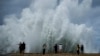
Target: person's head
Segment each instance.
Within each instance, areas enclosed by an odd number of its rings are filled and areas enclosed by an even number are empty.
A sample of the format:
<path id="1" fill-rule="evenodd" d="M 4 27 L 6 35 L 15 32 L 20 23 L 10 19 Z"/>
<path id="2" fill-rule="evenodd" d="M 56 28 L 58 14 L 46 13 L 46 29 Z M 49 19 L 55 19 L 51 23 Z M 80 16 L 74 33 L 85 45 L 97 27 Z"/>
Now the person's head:
<path id="1" fill-rule="evenodd" d="M 79 44 L 76 45 L 79 47 Z"/>
<path id="2" fill-rule="evenodd" d="M 45 43 L 42 45 L 45 46 L 47 44 Z"/>
<path id="3" fill-rule="evenodd" d="M 25 42 L 22 43 L 25 44 Z"/>

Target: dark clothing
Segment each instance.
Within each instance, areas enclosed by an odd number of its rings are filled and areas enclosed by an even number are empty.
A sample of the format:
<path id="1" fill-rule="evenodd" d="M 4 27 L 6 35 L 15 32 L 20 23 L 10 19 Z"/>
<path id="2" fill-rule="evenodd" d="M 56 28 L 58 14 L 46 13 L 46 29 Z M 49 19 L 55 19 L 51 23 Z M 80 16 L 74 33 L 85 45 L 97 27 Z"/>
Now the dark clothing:
<path id="1" fill-rule="evenodd" d="M 43 55 L 44 55 L 46 50 L 44 48 L 43 51 Z"/>
<path id="2" fill-rule="evenodd" d="M 43 56 L 45 54 L 46 50 L 46 44 L 44 44 L 43 47 Z"/>
<path id="3" fill-rule="evenodd" d="M 24 53 L 25 50 L 25 43 L 23 42 L 22 46 L 23 48 L 22 49 Z"/>
<path id="4" fill-rule="evenodd" d="M 80 53 L 80 51 L 78 49 L 77 52 L 78 56 Z"/>
<path id="5" fill-rule="evenodd" d="M 20 53 L 23 53 L 25 50 L 25 43 L 24 42 L 19 44 L 19 49 Z"/>
<path id="6" fill-rule="evenodd" d="M 58 48 L 57 43 L 54 47 L 55 53 L 58 53 Z"/>
<path id="7" fill-rule="evenodd" d="M 77 45 L 77 53 L 79 56 L 80 52 L 80 47 L 81 46 Z"/>
<path id="8" fill-rule="evenodd" d="M 19 46 L 19 52 L 22 53 L 22 43 L 20 43 Z"/>
<path id="9" fill-rule="evenodd" d="M 81 53 L 84 53 L 84 46 L 82 44 L 81 49 Z"/>

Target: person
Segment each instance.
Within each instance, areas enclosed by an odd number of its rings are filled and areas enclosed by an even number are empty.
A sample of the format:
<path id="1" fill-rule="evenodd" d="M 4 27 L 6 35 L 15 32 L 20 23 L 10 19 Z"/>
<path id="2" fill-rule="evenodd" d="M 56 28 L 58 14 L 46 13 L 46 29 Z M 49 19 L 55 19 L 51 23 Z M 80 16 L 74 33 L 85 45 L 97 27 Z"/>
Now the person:
<path id="1" fill-rule="evenodd" d="M 62 51 L 62 44 L 59 44 L 59 53 L 63 52 Z"/>
<path id="2" fill-rule="evenodd" d="M 85 46 L 81 45 L 81 53 L 84 53 L 84 47 Z"/>
<path id="3" fill-rule="evenodd" d="M 58 51 L 58 46 L 59 45 L 55 44 L 54 49 L 55 49 L 55 53 L 59 52 Z"/>
<path id="4" fill-rule="evenodd" d="M 80 47 L 78 43 L 77 45 L 77 53 L 79 56 L 80 52 Z"/>
<path id="5" fill-rule="evenodd" d="M 22 53 L 22 43 L 20 41 L 19 46 L 19 52 Z"/>
<path id="6" fill-rule="evenodd" d="M 23 54 L 25 51 L 25 47 L 26 45 L 23 41 L 22 48 Z"/>
<path id="7" fill-rule="evenodd" d="M 43 44 L 43 55 L 44 55 L 46 51 L 46 46 L 47 48 L 46 44 Z"/>

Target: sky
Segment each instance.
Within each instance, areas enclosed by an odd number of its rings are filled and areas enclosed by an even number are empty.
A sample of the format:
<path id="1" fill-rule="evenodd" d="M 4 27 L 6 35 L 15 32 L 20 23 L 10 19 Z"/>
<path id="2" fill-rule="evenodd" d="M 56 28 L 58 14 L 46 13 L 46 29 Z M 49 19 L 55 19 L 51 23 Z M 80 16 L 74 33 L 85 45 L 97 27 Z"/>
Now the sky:
<path id="1" fill-rule="evenodd" d="M 28 5 L 29 7 L 30 1 L 30 0 L 29 1 L 25 0 L 0 0 L 0 24 L 3 24 L 3 19 L 5 15 L 6 17 L 6 15 L 15 13 L 18 14 L 22 11 L 22 9 L 27 7 Z"/>
<path id="2" fill-rule="evenodd" d="M 22 10 L 24 8 L 28 7 L 30 5 L 31 1 L 31 0 L 26 1 L 28 0 L 0 0 L 0 25 L 3 24 L 3 20 L 6 15 L 11 14 L 15 14 L 13 13 L 19 14 Z M 92 7 L 96 7 L 100 6 L 100 0 L 93 0 Z M 80 0 L 80 1 L 81 1 L 82 0 Z"/>
<path id="3" fill-rule="evenodd" d="M 49 27 L 51 30 L 54 26 L 55 33 L 57 30 L 57 34 L 54 35 L 55 36 L 60 35 L 58 39 L 57 37 L 58 40 L 60 39 L 67 34 L 72 38 L 75 37 L 75 40 L 73 38 L 73 42 L 74 41 L 78 40 L 77 38 L 81 39 L 80 40 L 80 42 L 85 42 L 82 44 L 84 44 L 89 47 L 86 49 L 91 48 L 87 45 L 87 41 L 89 41 L 89 39 L 92 41 L 90 46 L 94 46 L 92 48 L 96 49 L 94 50 L 87 50 L 87 52 L 93 52 L 91 51 L 97 52 L 98 49 L 100 49 L 100 17 L 100 0 L 88 0 L 84 0 L 84 3 L 83 0 L 79 0 L 79 5 L 77 2 L 78 0 L 67 0 L 62 0 L 65 1 L 61 3 L 61 1 L 59 0 L 60 1 L 58 5 L 54 4 L 56 3 L 56 0 L 42 0 L 44 1 L 38 0 L 6 0 L 0 0 L 0 29 L 1 33 L 0 37 L 2 40 L 2 38 L 7 36 L 10 38 L 8 39 L 13 38 L 13 41 L 9 40 L 12 42 L 15 41 L 15 42 L 10 44 L 11 46 L 9 49 L 15 45 L 13 44 L 17 44 L 20 40 L 18 39 L 23 39 L 23 37 L 25 37 L 25 41 L 30 45 L 28 47 L 30 46 L 35 48 L 36 46 L 30 44 L 29 43 L 33 41 L 29 41 L 27 40 L 36 39 L 32 42 L 37 42 L 37 41 L 41 40 L 42 37 L 39 35 L 36 34 L 42 34 L 39 32 L 42 32 L 43 36 L 46 36 L 47 33 L 46 33 Z M 92 31 L 93 31 L 92 36 L 90 36 L 91 32 Z M 54 22 L 50 21 L 50 20 L 51 17 L 53 21 Z M 16 37 L 20 37 L 22 38 L 18 38 L 16 41 Z M 62 27 L 56 25 L 60 24 Z M 7 35 L 2 35 L 6 33 Z M 86 42 L 83 40 L 84 38 L 86 41 Z M 26 18 L 30 18 L 29 20 Z M 3 30 L 2 32 L 2 28 L 4 28 Z M 40 39 L 37 37 L 41 37 Z M 41 5 L 41 6 L 39 5 L 40 3 Z M 45 19 L 46 17 L 47 19 L 47 20 Z M 51 22 L 53 23 L 51 24 L 50 22 Z M 29 37 L 29 39 L 26 38 Z M 37 45 L 35 43 L 33 44 Z M 4 47 L 6 45 L 5 43 Z M 10 51 L 8 49 L 6 50 Z M 33 2 L 36 1 L 35 3 Z M 41 28 L 44 27 L 43 29 Z M 46 29 L 44 28 L 48 28 L 47 29 Z M 61 33 L 58 32 L 60 31 Z M 71 36 L 74 35 L 76 36 Z M 36 43 L 39 44 L 41 43 Z M 16 50 L 15 47 L 14 49 Z M 90 2 L 92 1 L 92 3 Z M 42 23 L 44 22 L 44 24 Z M 21 32 L 20 30 L 21 28 Z M 43 34 L 44 32 L 45 34 Z M 29 49 L 31 48 L 27 48 Z M 64 10 L 65 9 L 67 10 Z M 43 27 L 42 25 L 43 24 Z M 32 34 L 33 33 L 35 34 Z M 33 37 L 35 38 L 32 38 Z"/>

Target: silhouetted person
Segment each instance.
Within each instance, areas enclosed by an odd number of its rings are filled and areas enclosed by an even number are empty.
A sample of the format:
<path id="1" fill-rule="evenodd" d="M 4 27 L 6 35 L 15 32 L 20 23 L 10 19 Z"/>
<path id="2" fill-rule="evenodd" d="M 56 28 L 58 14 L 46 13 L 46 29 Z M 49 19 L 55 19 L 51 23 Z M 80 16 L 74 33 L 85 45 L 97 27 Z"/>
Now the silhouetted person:
<path id="1" fill-rule="evenodd" d="M 78 43 L 77 48 L 77 53 L 79 56 L 80 52 L 80 47 Z"/>
<path id="2" fill-rule="evenodd" d="M 23 41 L 22 46 L 22 50 L 24 54 L 25 50 L 26 45 Z"/>
<path id="3" fill-rule="evenodd" d="M 47 48 L 46 44 L 43 44 L 43 55 L 44 55 L 46 51 L 46 46 Z"/>
<path id="4" fill-rule="evenodd" d="M 19 46 L 19 52 L 22 53 L 22 43 L 20 41 Z"/>
<path id="5" fill-rule="evenodd" d="M 56 43 L 54 47 L 55 53 L 58 53 L 58 45 Z"/>
<path id="6" fill-rule="evenodd" d="M 84 53 L 84 47 L 85 46 L 81 45 L 81 53 Z"/>

